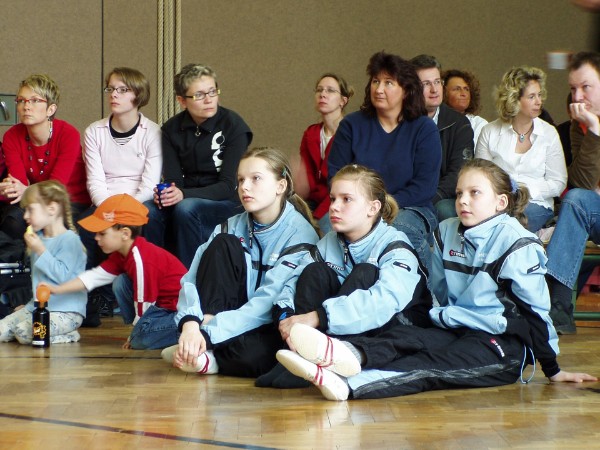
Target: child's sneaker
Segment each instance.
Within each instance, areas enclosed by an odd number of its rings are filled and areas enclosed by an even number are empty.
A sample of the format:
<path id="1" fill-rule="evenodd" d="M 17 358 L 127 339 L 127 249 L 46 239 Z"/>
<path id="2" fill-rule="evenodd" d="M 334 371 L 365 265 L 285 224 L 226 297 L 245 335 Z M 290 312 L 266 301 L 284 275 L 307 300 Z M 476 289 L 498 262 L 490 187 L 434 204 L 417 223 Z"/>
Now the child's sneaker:
<path id="1" fill-rule="evenodd" d="M 206 375 L 218 373 L 218 365 L 212 351 L 207 351 L 198 357 L 197 365 L 184 364 L 180 369 L 185 372 L 191 373 L 206 374 Z M 174 355 L 178 348 L 178 344 L 166 348 L 161 351 L 161 357 L 166 361 L 173 365 Z"/>
<path id="2" fill-rule="evenodd" d="M 70 343 L 75 342 L 79 342 L 80 338 L 80 333 L 76 330 L 66 333 L 61 335 L 51 336 L 50 340 L 51 344 Z"/>
<path id="3" fill-rule="evenodd" d="M 361 369 L 360 363 L 356 357 L 348 347 L 338 339 L 332 338 L 309 326 L 299 323 L 292 325 L 290 333 L 290 340 L 296 351 L 300 355 L 305 359 L 321 367 L 326 368 L 342 376 L 347 377 L 360 373 Z"/>
<path id="4" fill-rule="evenodd" d="M 305 359 L 298 354 L 288 350 L 279 350 L 276 355 L 277 360 L 292 373 L 309 381 L 315 385 L 328 400 L 343 401 L 347 399 L 349 395 L 349 388 L 344 379 L 329 370 L 323 368 Z"/>

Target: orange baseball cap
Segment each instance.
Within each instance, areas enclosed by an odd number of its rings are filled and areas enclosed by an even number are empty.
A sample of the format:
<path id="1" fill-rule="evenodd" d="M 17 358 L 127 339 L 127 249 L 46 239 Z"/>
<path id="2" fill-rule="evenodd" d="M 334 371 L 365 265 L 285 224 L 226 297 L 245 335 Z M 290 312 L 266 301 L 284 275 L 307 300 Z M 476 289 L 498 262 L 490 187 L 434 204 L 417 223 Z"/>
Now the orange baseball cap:
<path id="1" fill-rule="evenodd" d="M 117 224 L 121 225 L 140 226 L 148 223 L 148 214 L 149 210 L 140 202 L 128 194 L 119 194 L 107 198 L 104 202 L 99 205 L 93 214 L 77 222 L 85 229 L 95 233 L 103 231 Z"/>

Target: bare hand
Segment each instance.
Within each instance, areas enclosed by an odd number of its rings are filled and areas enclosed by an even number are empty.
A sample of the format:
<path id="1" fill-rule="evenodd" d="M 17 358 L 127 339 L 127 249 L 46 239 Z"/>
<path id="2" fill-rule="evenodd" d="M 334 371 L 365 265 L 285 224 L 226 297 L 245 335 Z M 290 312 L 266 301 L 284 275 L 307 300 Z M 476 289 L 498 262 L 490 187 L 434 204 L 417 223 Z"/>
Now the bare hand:
<path id="1" fill-rule="evenodd" d="M 600 120 L 598 116 L 587 109 L 584 103 L 571 103 L 569 106 L 571 118 L 576 121 L 585 125 L 589 131 L 592 131 L 595 135 L 600 135 Z"/>
<path id="2" fill-rule="evenodd" d="M 186 364 L 193 366 L 197 365 L 198 356 L 206 351 L 206 342 L 200 331 L 199 324 L 194 321 L 189 321 L 184 324 L 180 338 L 178 348 L 174 355 L 173 366 L 179 368 Z"/>
<path id="3" fill-rule="evenodd" d="M 59 293 L 56 288 L 57 288 L 57 286 L 45 282 L 41 282 L 38 284 L 38 288 L 41 286 L 46 286 L 49 290 L 51 294 L 55 294 Z"/>
<path id="4" fill-rule="evenodd" d="M 290 343 L 289 336 L 292 326 L 297 323 L 302 323 L 317 329 L 319 325 L 319 321 L 318 314 L 314 311 L 309 313 L 291 316 L 291 317 L 284 319 L 279 323 L 279 329 L 282 339 L 286 341 L 291 350 L 295 350 Z"/>
<path id="5" fill-rule="evenodd" d="M 600 0 L 572 0 L 572 3 L 586 10 L 591 12 L 600 11 Z"/>
<path id="6" fill-rule="evenodd" d="M 29 233 L 27 231 L 24 235 L 24 240 L 26 245 L 31 251 L 36 253 L 37 255 L 41 255 L 45 250 L 45 246 L 40 238 L 37 233 Z"/>
<path id="7" fill-rule="evenodd" d="M 155 204 L 159 206 L 159 208 L 172 206 L 178 203 L 183 200 L 184 196 L 182 191 L 173 183 L 171 183 L 171 186 L 162 190 L 159 198 L 158 192 L 156 186 L 154 189 L 154 195 L 153 199 Z"/>
<path id="8" fill-rule="evenodd" d="M 9 174 L 3 181 L 0 185 L 0 193 L 12 201 L 9 203 L 14 204 L 18 203 L 21 199 L 24 192 L 27 187 L 21 181 L 14 177 Z"/>
<path id="9" fill-rule="evenodd" d="M 127 350 L 132 348 L 131 343 L 129 337 L 126 342 L 122 345 L 122 349 L 123 349 Z"/>
<path id="10" fill-rule="evenodd" d="M 598 378 L 585 373 L 574 373 L 563 371 L 561 370 L 559 373 L 548 379 L 553 382 L 574 382 L 579 383 L 585 381 L 597 381 Z"/>

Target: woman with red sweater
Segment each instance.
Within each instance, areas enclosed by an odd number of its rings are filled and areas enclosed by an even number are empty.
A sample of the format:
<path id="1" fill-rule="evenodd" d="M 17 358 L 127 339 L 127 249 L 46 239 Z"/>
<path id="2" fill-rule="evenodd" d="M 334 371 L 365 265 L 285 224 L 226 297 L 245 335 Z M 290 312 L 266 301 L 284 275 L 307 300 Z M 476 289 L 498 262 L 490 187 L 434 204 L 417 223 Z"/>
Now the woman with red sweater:
<path id="1" fill-rule="evenodd" d="M 321 115 L 321 121 L 308 127 L 304 133 L 300 148 L 300 156 L 307 179 L 309 191 L 302 196 L 310 206 L 314 216 L 317 220 L 327 213 L 329 208 L 329 188 L 327 178 L 327 161 L 334 135 L 343 116 L 343 111 L 354 91 L 343 78 L 333 73 L 327 73 L 321 76 L 315 87 L 315 108 Z"/>
<path id="2" fill-rule="evenodd" d="M 46 75 L 35 74 L 21 81 L 15 102 L 20 123 L 10 128 L 4 135 L 3 148 L 8 174 L 0 184 L 0 192 L 7 200 L 3 206 L 5 215 L 0 228 L 14 238 L 21 238 L 25 231 L 26 226 L 21 209 L 18 204 L 26 188 L 32 184 L 50 179 L 59 181 L 66 186 L 71 200 L 73 214 L 75 218 L 91 203 L 86 186 L 86 178 L 79 132 L 67 122 L 55 119 L 60 94 L 57 84 Z"/>

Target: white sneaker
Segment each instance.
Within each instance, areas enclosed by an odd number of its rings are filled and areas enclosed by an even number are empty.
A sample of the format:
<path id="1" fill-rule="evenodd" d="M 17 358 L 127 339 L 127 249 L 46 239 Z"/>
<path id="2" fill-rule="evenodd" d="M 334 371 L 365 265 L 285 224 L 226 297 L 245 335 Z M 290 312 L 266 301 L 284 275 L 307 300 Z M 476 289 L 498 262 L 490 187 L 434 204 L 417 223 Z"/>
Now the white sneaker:
<path id="1" fill-rule="evenodd" d="M 184 364 L 180 369 L 185 372 L 192 373 L 196 373 L 204 375 L 214 374 L 218 373 L 219 368 L 213 353 L 212 351 L 207 351 L 198 357 L 196 365 Z M 161 357 L 166 361 L 173 365 L 174 355 L 178 348 L 178 344 L 161 350 Z"/>
<path id="2" fill-rule="evenodd" d="M 349 388 L 344 379 L 331 371 L 323 368 L 305 359 L 298 354 L 289 350 L 279 350 L 276 355 L 277 360 L 292 373 L 313 383 L 321 392 L 327 400 L 342 401 L 347 400 L 349 393 Z"/>
<path id="3" fill-rule="evenodd" d="M 348 347 L 338 339 L 332 338 L 312 327 L 299 323 L 293 325 L 290 332 L 290 339 L 297 353 L 307 360 L 319 366 L 330 370 L 342 376 L 347 377 L 361 373 L 361 368 L 360 363 L 356 357 Z"/>

